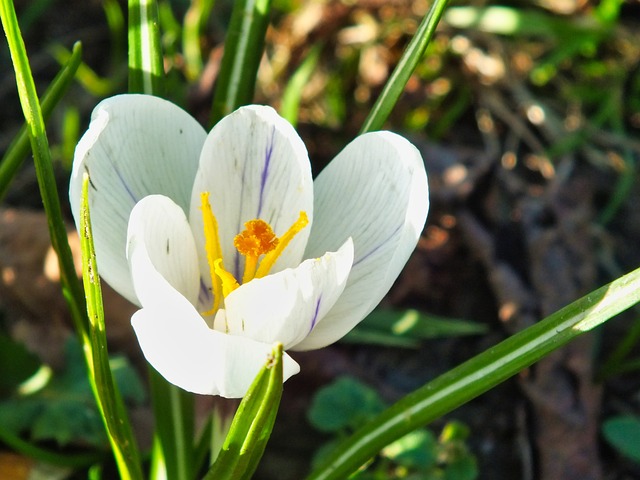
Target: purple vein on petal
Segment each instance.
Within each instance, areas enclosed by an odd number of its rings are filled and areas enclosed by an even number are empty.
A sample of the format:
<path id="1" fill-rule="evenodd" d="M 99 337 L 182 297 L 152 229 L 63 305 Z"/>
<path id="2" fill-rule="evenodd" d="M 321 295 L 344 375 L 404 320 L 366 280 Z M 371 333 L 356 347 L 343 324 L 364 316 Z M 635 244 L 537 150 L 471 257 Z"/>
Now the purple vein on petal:
<path id="1" fill-rule="evenodd" d="M 270 139 L 266 147 L 264 164 L 263 169 L 261 175 L 260 192 L 259 197 L 258 209 L 256 218 L 260 218 L 261 213 L 263 205 L 264 195 L 267 179 L 269 175 L 269 170 L 271 162 L 274 145 L 275 135 L 275 126 L 272 126 L 272 129 Z"/>
<path id="2" fill-rule="evenodd" d="M 320 308 L 319 308 L 321 303 L 322 295 L 320 295 L 317 300 L 316 303 L 314 314 L 311 322 L 311 326 L 309 332 L 311 332 L 314 328 L 317 322 Z"/>
<path id="3" fill-rule="evenodd" d="M 213 296 L 210 288 L 207 287 L 202 278 L 200 280 L 200 289 L 198 301 L 201 306 L 204 306 L 204 308 L 209 308 L 213 300 Z"/>
<path id="4" fill-rule="evenodd" d="M 139 200 L 129 187 L 126 181 L 117 167 L 115 163 L 112 163 L 113 170 L 114 170 L 120 181 L 125 190 L 130 197 L 134 204 L 136 204 Z"/>
<path id="5" fill-rule="evenodd" d="M 353 262 L 352 268 L 364 261 L 371 256 L 380 249 L 393 239 L 403 226 L 399 225 L 386 239 L 384 239 L 381 243 L 377 245 L 372 249 L 363 255 Z"/>

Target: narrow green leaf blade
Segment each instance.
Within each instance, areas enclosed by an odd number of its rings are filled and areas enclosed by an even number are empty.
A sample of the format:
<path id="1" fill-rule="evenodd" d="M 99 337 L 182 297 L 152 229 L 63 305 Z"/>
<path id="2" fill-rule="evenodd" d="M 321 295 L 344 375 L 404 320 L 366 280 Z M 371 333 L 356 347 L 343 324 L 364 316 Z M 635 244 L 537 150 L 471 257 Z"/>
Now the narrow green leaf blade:
<path id="1" fill-rule="evenodd" d="M 200 75 L 203 67 L 201 45 L 200 37 L 202 29 L 206 24 L 216 0 L 193 0 L 184 17 L 182 35 L 183 49 L 185 65 L 185 73 L 188 80 L 193 81 L 197 79 Z"/>
<path id="2" fill-rule="evenodd" d="M 55 107 L 65 94 L 72 83 L 76 73 L 81 63 L 82 47 L 80 42 L 76 42 L 72 49 L 71 55 L 64 66 L 56 76 L 42 98 L 41 105 L 43 118 L 46 120 L 50 117 Z M 0 202 L 5 195 L 12 181 L 27 155 L 30 146 L 29 141 L 29 136 L 27 132 L 27 127 L 25 124 L 20 130 L 18 134 L 8 148 L 0 163 Z"/>
<path id="3" fill-rule="evenodd" d="M 0 5 L 0 17 L 7 39 L 16 77 L 16 83 L 33 154 L 37 179 L 43 204 L 47 217 L 52 246 L 57 254 L 60 266 L 61 280 L 65 297 L 68 301 L 77 332 L 81 335 L 87 328 L 85 312 L 85 302 L 80 283 L 77 278 L 74 264 L 67 238 L 66 227 L 62 216 L 60 204 L 42 112 L 31 71 L 27 54 L 18 23 L 12 0 L 1 0 Z"/>
<path id="4" fill-rule="evenodd" d="M 154 415 L 156 423 L 156 435 L 159 448 L 154 451 L 154 462 L 158 461 L 165 466 L 167 478 L 179 480 L 188 480 L 194 478 L 194 464 L 195 448 L 193 443 L 194 439 L 194 399 L 193 395 L 168 382 L 153 368 L 149 366 L 149 377 Z M 162 457 L 155 458 L 158 454 Z"/>
<path id="5" fill-rule="evenodd" d="M 13 450 L 38 461 L 49 463 L 53 465 L 70 467 L 75 468 L 82 468 L 92 464 L 103 460 L 104 455 L 100 453 L 87 453 L 65 454 L 42 448 L 24 440 L 19 436 L 12 432 L 3 425 L 0 425 L 0 441 Z"/>
<path id="6" fill-rule="evenodd" d="M 561 347 L 577 336 L 589 331 L 640 301 L 640 268 L 594 291 L 543 320 L 444 374 L 407 396 L 392 406 L 367 425 L 339 444 L 323 465 L 311 473 L 307 480 L 336 480 L 346 478 L 385 446 L 417 428 L 425 425 L 469 401 L 534 363 L 547 354 Z"/>
<path id="7" fill-rule="evenodd" d="M 211 123 L 215 124 L 223 117 L 241 106 L 251 103 L 253 99 L 257 72 L 264 47 L 264 40 L 269 21 L 269 16 L 271 5 L 271 0 L 240 0 L 235 2 L 228 31 L 225 40 L 225 48 L 212 106 Z"/>
<path id="8" fill-rule="evenodd" d="M 322 48 L 322 44 L 316 44 L 310 51 L 305 59 L 292 76 L 287 84 L 283 93 L 280 111 L 280 114 L 295 127 L 297 123 L 299 112 L 299 106 L 304 86 L 307 84 L 318 62 Z"/>
<path id="9" fill-rule="evenodd" d="M 208 480 L 232 480 L 249 479 L 255 470 L 263 453 L 274 424 L 283 389 L 283 344 L 276 344 L 270 357 L 257 376 L 240 404 L 222 448 L 215 462 L 204 478 Z"/>
<path id="10" fill-rule="evenodd" d="M 160 40 L 157 3 L 153 0 L 129 0 L 128 5 L 129 20 L 128 31 L 129 55 L 128 53 L 129 86 L 129 93 L 143 93 L 161 95 L 163 91 L 164 75 L 162 48 Z"/>
<path id="11" fill-rule="evenodd" d="M 151 471 L 158 475 L 177 480 L 191 480 L 194 474 L 193 469 L 194 448 L 193 444 L 194 422 L 194 396 L 169 383 L 151 367 L 149 367 L 149 380 L 156 427 L 151 463 Z M 158 8 L 156 0 L 129 0 L 129 23 L 128 27 L 129 55 L 129 92 L 160 96 L 164 96 L 164 82 L 163 55 L 159 30 Z"/>
<path id="12" fill-rule="evenodd" d="M 447 4 L 449 0 L 435 0 L 406 49 L 366 119 L 361 129 L 360 134 L 372 131 L 380 130 L 403 91 L 411 75 L 424 54 Z"/>
<path id="13" fill-rule="evenodd" d="M 107 432 L 121 477 L 125 479 L 143 479 L 142 471 L 138 449 L 121 395 L 115 384 L 108 357 L 102 298 L 92 234 L 89 207 L 89 177 L 85 172 L 83 180 L 80 221 L 80 237 L 83 263 L 83 277 L 89 323 L 88 337 L 85 343 L 85 355 L 88 355 L 89 376 Z"/>

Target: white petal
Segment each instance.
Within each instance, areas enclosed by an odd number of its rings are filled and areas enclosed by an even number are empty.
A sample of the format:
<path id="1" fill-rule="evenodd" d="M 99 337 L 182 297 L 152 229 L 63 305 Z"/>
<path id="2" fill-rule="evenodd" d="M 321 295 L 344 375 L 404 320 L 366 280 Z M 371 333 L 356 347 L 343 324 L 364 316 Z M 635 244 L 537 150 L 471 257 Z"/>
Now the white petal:
<path id="1" fill-rule="evenodd" d="M 191 304 L 196 304 L 200 286 L 200 275 L 195 241 L 183 210 L 169 198 L 161 195 L 149 195 L 136 204 L 131 213 L 128 229 L 127 256 L 129 260 L 134 288 L 141 305 L 156 303 L 157 287 L 153 282 L 159 275 L 182 294 Z"/>
<path id="2" fill-rule="evenodd" d="M 315 219 L 305 256 L 316 256 L 339 245 L 349 236 L 353 238 L 355 253 L 354 264 L 344 293 L 325 318 L 303 342 L 294 348 L 301 350 L 315 349 L 333 343 L 347 333 L 371 311 L 388 291 L 404 266 L 415 246 L 423 229 L 429 207 L 427 178 L 422 158 L 417 149 L 404 138 L 389 132 L 375 132 L 358 137 L 343 150 L 315 180 Z"/>
<path id="3" fill-rule="evenodd" d="M 267 359 L 273 346 L 245 338 L 228 335 L 209 329 L 190 301 L 174 288 L 169 283 L 154 266 L 144 242 L 135 240 L 133 235 L 129 253 L 135 287 L 144 308 L 133 315 L 132 323 L 142 350 L 149 363 L 170 382 L 184 389 L 195 393 L 218 395 L 235 398 L 243 396 L 257 373 Z M 299 366 L 286 354 L 284 360 L 284 379 L 288 378 L 299 371 Z"/>
<path id="4" fill-rule="evenodd" d="M 244 266 L 244 259 L 233 246 L 234 237 L 244 229 L 244 222 L 259 218 L 269 223 L 279 237 L 298 219 L 300 211 L 305 211 L 311 222 L 313 211 L 313 185 L 307 151 L 303 143 L 291 125 L 279 116 L 272 108 L 264 106 L 249 106 L 241 108 L 221 120 L 210 133 L 203 148 L 199 167 L 193 189 L 190 219 L 199 246 L 204 245 L 200 204 L 200 194 L 205 191 L 210 192 L 210 203 L 218 221 L 225 268 L 241 279 Z M 276 263 L 273 272 L 300 264 L 310 229 L 308 225 L 294 239 Z M 207 271 L 205 255 L 201 251 L 201 270 Z"/>
<path id="5" fill-rule="evenodd" d="M 220 318 L 216 318 L 215 328 L 227 331 L 232 334 L 241 335 L 266 343 L 281 342 L 287 349 L 300 342 L 316 327 L 343 292 L 353 260 L 353 244 L 349 238 L 338 251 L 326 253 L 322 257 L 307 260 L 294 269 L 287 269 L 260 279 L 255 279 L 241 286 L 230 294 L 225 300 L 226 324 L 221 324 Z"/>
<path id="6" fill-rule="evenodd" d="M 196 120 L 177 106 L 160 98 L 143 95 L 119 95 L 101 102 L 94 110 L 89 128 L 80 141 L 76 149 L 70 187 L 70 200 L 73 213 L 78 226 L 82 176 L 85 170 L 89 172 L 91 181 L 89 196 L 94 237 L 100 273 L 109 284 L 131 301 L 135 301 L 125 256 L 127 224 L 131 210 L 138 201 L 147 195 L 157 193 L 169 196 L 187 212 L 189 207 L 192 186 L 200 151 L 207 134 Z"/>
<path id="7" fill-rule="evenodd" d="M 260 343 L 246 338 L 233 336 L 209 329 L 192 306 L 183 298 L 184 302 L 174 301 L 172 308 L 167 308 L 166 302 L 156 307 L 144 308 L 132 316 L 132 324 L 145 357 L 154 368 L 171 383 L 185 390 L 195 393 L 209 395 L 218 395 L 228 398 L 238 398 L 243 397 L 256 375 L 266 362 L 272 350 L 272 345 Z M 283 358 L 284 380 L 299 372 L 299 365 L 285 353 Z"/>

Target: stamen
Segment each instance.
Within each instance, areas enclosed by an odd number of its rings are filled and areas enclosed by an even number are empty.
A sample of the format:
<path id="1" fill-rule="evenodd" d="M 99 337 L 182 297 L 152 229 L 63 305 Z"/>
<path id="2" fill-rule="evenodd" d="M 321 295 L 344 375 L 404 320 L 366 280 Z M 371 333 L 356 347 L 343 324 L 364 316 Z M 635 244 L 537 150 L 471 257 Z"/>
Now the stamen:
<path id="1" fill-rule="evenodd" d="M 278 241 L 270 225 L 264 221 L 256 218 L 245 223 L 245 230 L 236 236 L 234 240 L 234 245 L 241 254 L 245 256 L 245 266 L 242 283 L 246 283 L 254 278 L 259 257 L 271 251 L 276 248 Z"/>
<path id="2" fill-rule="evenodd" d="M 222 295 L 225 297 L 229 295 L 232 291 L 239 287 L 238 283 L 234 276 L 229 272 L 225 270 L 222 262 L 222 258 L 215 261 L 214 266 L 215 273 L 220 280 L 222 291 Z"/>
<path id="3" fill-rule="evenodd" d="M 305 211 L 301 211 L 298 218 L 294 223 L 278 240 L 277 244 L 274 249 L 267 253 L 260 263 L 260 264 L 255 274 L 255 278 L 261 278 L 267 275 L 276 261 L 291 241 L 308 223 L 308 217 Z"/>
<path id="4" fill-rule="evenodd" d="M 212 289 L 214 297 L 213 309 L 202 314 L 209 315 L 213 314 L 219 309 L 223 296 L 223 284 L 222 280 L 217 274 L 215 267 L 216 262 L 220 262 L 222 268 L 224 270 L 217 221 L 212 211 L 209 201 L 209 192 L 201 192 L 201 207 L 203 218 L 205 242 L 205 246 L 212 284 Z"/>

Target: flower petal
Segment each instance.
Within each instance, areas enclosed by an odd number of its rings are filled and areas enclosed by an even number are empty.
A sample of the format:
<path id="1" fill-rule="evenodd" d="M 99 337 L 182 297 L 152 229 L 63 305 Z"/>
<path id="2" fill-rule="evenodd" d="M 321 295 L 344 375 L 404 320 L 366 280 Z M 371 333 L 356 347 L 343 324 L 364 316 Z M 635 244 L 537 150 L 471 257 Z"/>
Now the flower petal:
<path id="1" fill-rule="evenodd" d="M 314 349 L 333 343 L 347 333 L 371 311 L 388 291 L 404 266 L 415 246 L 424 226 L 429 206 L 427 178 L 422 158 L 418 150 L 404 138 L 389 132 L 375 132 L 356 137 L 321 173 L 315 181 L 315 219 L 305 257 L 314 257 L 339 245 L 349 236 L 353 238 L 355 253 L 354 263 L 344 293 L 324 319 L 303 342 L 296 346 L 296 350 Z"/>
<path id="2" fill-rule="evenodd" d="M 200 285 L 200 273 L 195 242 L 184 211 L 168 197 L 160 195 L 150 195 L 138 202 L 133 209 L 129 221 L 127 250 L 135 292 L 141 305 L 156 303 L 157 287 L 153 282 L 156 276 L 156 272 L 192 304 L 196 304 Z"/>
<path id="3" fill-rule="evenodd" d="M 210 202 L 219 224 L 220 239 L 225 267 L 237 278 L 241 278 L 244 266 L 244 259 L 233 246 L 234 237 L 244 229 L 244 222 L 259 218 L 269 223 L 279 237 L 298 219 L 300 211 L 305 211 L 311 222 L 313 206 L 313 185 L 307 151 L 303 143 L 291 125 L 279 116 L 272 108 L 264 106 L 248 106 L 239 109 L 221 120 L 210 133 L 204 145 L 194 186 L 191 206 L 190 221 L 199 246 L 204 245 L 200 203 L 200 194 L 205 191 L 210 192 Z M 295 237 L 275 264 L 273 272 L 300 264 L 310 229 L 308 225 Z M 205 254 L 200 251 L 202 272 L 208 271 Z"/>
<path id="4" fill-rule="evenodd" d="M 294 269 L 287 269 L 263 278 L 255 279 L 233 291 L 225 300 L 226 323 L 221 324 L 220 319 L 216 317 L 215 328 L 226 331 L 232 334 L 245 336 L 264 343 L 282 342 L 286 349 L 295 345 L 305 338 L 331 308 L 344 290 L 353 260 L 353 243 L 349 238 L 337 252 L 325 253 L 322 257 L 307 260 Z"/>
<path id="5" fill-rule="evenodd" d="M 181 210 L 177 205 L 169 206 L 170 199 L 143 201 L 133 210 L 128 253 L 134 286 L 143 307 L 132 318 L 132 323 L 142 350 L 149 363 L 170 382 L 186 390 L 201 394 L 221 395 L 230 398 L 242 397 L 271 352 L 272 346 L 245 338 L 228 335 L 210 329 L 190 301 L 170 284 L 157 267 L 157 262 L 150 257 L 163 252 L 155 249 L 155 243 L 151 234 L 163 229 L 153 221 L 138 217 L 150 210 L 158 212 L 162 209 L 158 205 L 165 205 L 170 216 Z M 299 366 L 286 354 L 284 360 L 284 379 L 288 378 L 299 371 Z M 178 228 L 184 230 L 184 224 Z M 191 256 L 195 257 L 195 248 Z M 161 261 L 160 266 L 167 266 Z"/>
<path id="6" fill-rule="evenodd" d="M 171 383 L 193 393 L 222 396 L 228 398 L 239 398 L 245 395 L 247 390 L 272 351 L 272 345 L 260 343 L 247 338 L 228 335 L 208 328 L 193 306 L 174 290 L 174 296 L 166 299 L 160 304 L 140 310 L 132 316 L 132 324 L 145 357 L 154 368 Z M 285 353 L 283 358 L 284 380 L 299 372 L 299 365 Z"/>
<path id="7" fill-rule="evenodd" d="M 173 104 L 157 97 L 142 95 L 120 95 L 105 100 L 95 108 L 89 128 L 80 141 L 76 149 L 70 187 L 70 200 L 73 214 L 78 226 L 82 177 L 85 170 L 89 172 L 91 181 L 89 196 L 93 231 L 99 267 L 102 277 L 122 295 L 135 302 L 125 254 L 127 225 L 132 208 L 141 199 L 149 194 L 160 193 L 168 196 L 188 212 L 193 181 L 201 148 L 207 135 L 204 129 L 187 113 Z"/>

